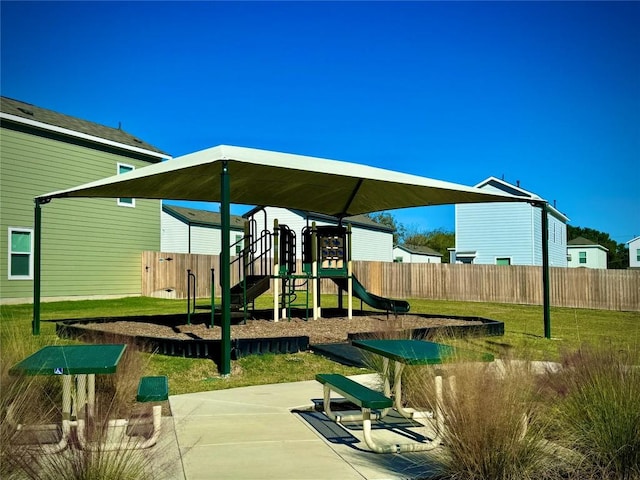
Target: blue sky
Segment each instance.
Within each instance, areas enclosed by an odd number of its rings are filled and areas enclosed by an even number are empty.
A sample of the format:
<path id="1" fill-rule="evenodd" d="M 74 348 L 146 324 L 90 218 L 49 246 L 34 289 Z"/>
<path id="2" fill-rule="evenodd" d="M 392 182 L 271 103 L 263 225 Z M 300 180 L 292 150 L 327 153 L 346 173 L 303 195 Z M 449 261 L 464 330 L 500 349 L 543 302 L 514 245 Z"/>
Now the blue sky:
<path id="1" fill-rule="evenodd" d="M 221 144 L 260 148 L 361 163 L 473 186 L 489 176 L 501 177 L 557 204 L 573 225 L 603 231 L 619 242 L 626 242 L 640 233 L 640 2 L 58 2 L 1 2 L 1 94 L 77 117 L 126 130 L 174 156 Z M 410 230 L 454 229 L 454 210 L 450 206 L 391 211 Z"/>

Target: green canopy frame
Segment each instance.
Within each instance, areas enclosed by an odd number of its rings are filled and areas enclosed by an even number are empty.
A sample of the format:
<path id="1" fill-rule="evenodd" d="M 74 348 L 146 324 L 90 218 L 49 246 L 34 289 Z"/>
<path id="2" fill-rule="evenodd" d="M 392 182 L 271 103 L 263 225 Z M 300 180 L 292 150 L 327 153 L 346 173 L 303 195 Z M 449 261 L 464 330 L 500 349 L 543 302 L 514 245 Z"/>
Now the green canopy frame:
<path id="1" fill-rule="evenodd" d="M 223 375 L 230 374 L 231 343 L 230 338 L 230 248 L 229 241 L 230 219 L 230 204 L 264 205 L 298 209 L 331 215 L 339 218 L 372 212 L 422 206 L 467 203 L 502 202 L 529 202 L 543 209 L 543 276 L 545 312 L 545 337 L 550 338 L 550 320 L 548 286 L 547 203 L 541 200 L 501 193 L 483 191 L 478 188 L 347 162 L 249 148 L 221 145 L 167 161 L 75 187 L 42 195 L 35 198 L 34 255 L 34 309 L 32 327 L 34 336 L 40 332 L 41 234 L 41 206 L 57 198 L 116 198 L 120 197 L 220 202 L 222 230 L 221 275 L 222 291 L 222 358 L 220 370 Z M 402 164 L 402 158 L 393 158 L 393 164 Z"/>

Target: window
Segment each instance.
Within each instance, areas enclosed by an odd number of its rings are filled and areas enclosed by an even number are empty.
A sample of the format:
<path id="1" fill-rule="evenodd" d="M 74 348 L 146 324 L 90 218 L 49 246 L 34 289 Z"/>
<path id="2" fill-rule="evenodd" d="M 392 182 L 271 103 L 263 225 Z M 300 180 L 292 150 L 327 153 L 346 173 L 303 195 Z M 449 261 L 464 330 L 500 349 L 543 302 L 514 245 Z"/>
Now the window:
<path id="1" fill-rule="evenodd" d="M 640 261 L 640 248 L 636 250 L 636 258 L 639 263 Z"/>
<path id="2" fill-rule="evenodd" d="M 583 251 L 579 252 L 579 263 L 582 264 L 586 264 L 587 262 L 587 253 L 586 251 Z"/>
<path id="3" fill-rule="evenodd" d="M 136 167 L 126 164 L 118 163 L 117 167 L 117 171 L 118 175 L 127 173 L 134 170 Z M 116 203 L 120 206 L 135 207 L 135 200 L 132 198 L 118 198 Z"/>
<path id="4" fill-rule="evenodd" d="M 496 258 L 496 265 L 511 265 L 511 259 L 506 257 L 502 258 Z"/>
<path id="5" fill-rule="evenodd" d="M 33 276 L 33 231 L 29 229 L 10 228 L 8 243 L 9 247 L 8 278 L 11 280 L 31 280 Z"/>
<path id="6" fill-rule="evenodd" d="M 395 263 L 403 263 L 403 257 L 401 256 L 397 257 L 394 260 Z"/>

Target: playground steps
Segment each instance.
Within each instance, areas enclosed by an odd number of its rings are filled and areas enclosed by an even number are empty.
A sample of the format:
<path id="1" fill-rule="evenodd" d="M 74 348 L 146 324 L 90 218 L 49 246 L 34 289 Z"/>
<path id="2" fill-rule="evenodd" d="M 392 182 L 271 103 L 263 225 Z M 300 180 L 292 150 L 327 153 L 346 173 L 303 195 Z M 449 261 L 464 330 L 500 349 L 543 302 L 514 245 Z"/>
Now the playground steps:
<path id="1" fill-rule="evenodd" d="M 270 289 L 270 277 L 263 275 L 248 275 L 247 277 L 231 288 L 231 292 L 230 301 L 232 309 L 242 309 L 245 305 L 245 281 L 246 283 L 246 304 L 251 302 Z"/>

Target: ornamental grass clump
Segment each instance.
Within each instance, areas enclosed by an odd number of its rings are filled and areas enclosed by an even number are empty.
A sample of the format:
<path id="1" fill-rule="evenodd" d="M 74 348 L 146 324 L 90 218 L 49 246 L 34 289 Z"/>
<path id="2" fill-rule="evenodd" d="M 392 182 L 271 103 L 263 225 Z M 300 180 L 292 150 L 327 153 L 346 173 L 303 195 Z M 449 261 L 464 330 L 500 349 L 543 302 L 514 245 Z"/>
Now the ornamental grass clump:
<path id="1" fill-rule="evenodd" d="M 629 480 L 640 479 L 640 358 L 637 349 L 632 348 L 622 349 L 604 346 L 597 347 L 585 346 L 576 351 L 564 354 L 562 358 L 563 368 L 558 372 L 548 374 L 547 379 L 555 406 L 558 436 L 557 441 L 579 453 L 581 458 L 575 473 L 576 478 L 599 478 Z"/>
<path id="2" fill-rule="evenodd" d="M 549 477 L 551 464 L 548 447 L 543 440 L 546 426 L 539 413 L 533 372 L 528 369 L 527 363 L 507 361 L 493 364 L 479 363 L 459 363 L 449 366 L 447 375 L 454 378 L 450 388 L 445 390 L 442 412 L 444 422 L 443 441 L 446 446 L 444 457 L 445 472 L 453 479 L 491 479 L 495 480 L 536 479 Z"/>

